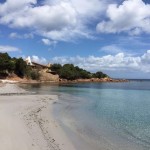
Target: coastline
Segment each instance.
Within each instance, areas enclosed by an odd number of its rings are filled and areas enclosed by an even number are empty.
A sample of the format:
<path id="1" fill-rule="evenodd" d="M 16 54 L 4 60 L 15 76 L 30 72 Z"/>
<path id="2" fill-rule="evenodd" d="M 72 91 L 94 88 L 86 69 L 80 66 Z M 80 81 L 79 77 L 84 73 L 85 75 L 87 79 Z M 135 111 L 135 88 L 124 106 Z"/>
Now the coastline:
<path id="1" fill-rule="evenodd" d="M 7 150 L 63 150 L 75 150 L 75 149 L 69 138 L 68 138 L 60 125 L 56 120 L 52 114 L 53 109 L 52 106 L 57 100 L 57 95 L 34 95 L 30 94 L 26 91 L 20 88 L 15 84 L 1 84 L 0 89 L 0 118 L 1 122 L 0 131 L 1 135 L 0 136 L 0 149 Z M 8 97 L 8 93 L 10 94 Z M 19 95 L 24 94 L 26 95 Z"/>
<path id="2" fill-rule="evenodd" d="M 129 82 L 129 80 L 125 79 L 118 79 L 108 78 L 104 78 L 98 79 L 100 78 L 83 79 L 70 80 L 64 79 L 60 79 L 56 81 L 52 81 L 44 80 L 45 81 L 39 80 L 29 80 L 25 78 L 26 79 L 14 78 L 7 78 L 9 79 L 1 80 L 0 79 L 0 83 L 10 83 L 14 84 L 17 83 L 26 84 L 30 84 L 45 83 L 49 83 L 58 85 L 61 84 L 65 84 L 80 83 L 109 83 L 113 82 L 116 83 L 125 82 Z"/>
<path id="3" fill-rule="evenodd" d="M 117 82 L 115 83 L 124 82 L 128 82 L 128 80 L 126 79 L 119 79 L 105 78 L 100 78 L 102 79 L 96 78 L 93 78 L 89 79 L 83 79 L 71 80 L 67 80 L 63 79 L 59 81 L 60 84 L 67 83 L 104 83 Z"/>

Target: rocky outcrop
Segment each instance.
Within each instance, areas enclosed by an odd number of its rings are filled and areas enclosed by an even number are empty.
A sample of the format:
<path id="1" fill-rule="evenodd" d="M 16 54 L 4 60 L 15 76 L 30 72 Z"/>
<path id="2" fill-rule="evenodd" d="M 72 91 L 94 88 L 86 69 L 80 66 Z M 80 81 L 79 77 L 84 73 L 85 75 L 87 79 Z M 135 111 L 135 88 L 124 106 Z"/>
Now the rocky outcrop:
<path id="1" fill-rule="evenodd" d="M 59 80 L 61 84 L 62 83 L 78 83 L 91 82 L 128 82 L 128 80 L 124 79 L 119 79 L 105 78 L 93 78 L 89 79 L 80 79 L 74 80 L 70 81 L 72 80 L 61 79 Z"/>
<path id="2" fill-rule="evenodd" d="M 50 73 L 48 73 L 44 71 L 43 71 L 38 72 L 40 73 L 40 81 L 45 82 L 58 82 L 59 80 L 59 75 L 54 75 Z"/>

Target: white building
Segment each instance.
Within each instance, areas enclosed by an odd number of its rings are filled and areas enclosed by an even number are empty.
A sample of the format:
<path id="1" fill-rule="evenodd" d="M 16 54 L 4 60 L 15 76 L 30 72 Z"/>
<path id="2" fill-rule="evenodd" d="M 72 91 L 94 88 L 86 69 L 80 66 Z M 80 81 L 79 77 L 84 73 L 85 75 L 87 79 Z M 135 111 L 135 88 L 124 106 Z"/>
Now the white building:
<path id="1" fill-rule="evenodd" d="M 33 65 L 31 59 L 29 55 L 25 60 L 28 66 L 29 65 Z"/>

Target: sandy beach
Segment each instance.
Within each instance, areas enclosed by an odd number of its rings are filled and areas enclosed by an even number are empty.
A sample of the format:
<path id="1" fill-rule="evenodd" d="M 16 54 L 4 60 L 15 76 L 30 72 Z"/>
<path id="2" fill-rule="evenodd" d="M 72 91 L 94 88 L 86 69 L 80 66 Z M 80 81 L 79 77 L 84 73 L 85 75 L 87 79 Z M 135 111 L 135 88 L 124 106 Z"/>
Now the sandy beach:
<path id="1" fill-rule="evenodd" d="M 52 106 L 55 101 L 57 101 L 57 95 L 35 95 L 31 94 L 23 89 L 22 89 L 15 84 L 0 84 L 0 118 L 1 122 L 0 127 L 0 149 L 3 150 L 75 150 L 75 149 L 71 142 L 62 129 L 59 123 L 55 119 L 52 114 Z"/>

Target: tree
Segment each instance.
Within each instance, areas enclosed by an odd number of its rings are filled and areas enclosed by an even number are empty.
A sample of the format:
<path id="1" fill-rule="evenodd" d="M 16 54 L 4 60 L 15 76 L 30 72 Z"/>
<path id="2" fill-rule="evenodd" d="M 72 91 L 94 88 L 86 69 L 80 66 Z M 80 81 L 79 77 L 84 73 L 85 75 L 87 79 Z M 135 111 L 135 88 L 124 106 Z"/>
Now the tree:
<path id="1" fill-rule="evenodd" d="M 95 78 L 102 78 L 109 77 L 107 75 L 100 71 L 99 71 L 95 73 L 94 73 L 92 77 Z"/>
<path id="2" fill-rule="evenodd" d="M 6 60 L 10 60 L 12 58 L 7 54 L 9 53 L 0 53 L 0 59 Z"/>
<path id="3" fill-rule="evenodd" d="M 15 67 L 15 63 L 7 53 L 0 53 L 0 73 L 4 73 L 8 74 L 8 73 L 13 71 Z"/>
<path id="4" fill-rule="evenodd" d="M 91 73 L 88 72 L 84 70 L 81 70 L 80 73 L 80 78 L 85 79 L 90 79 L 91 77 Z"/>
<path id="5" fill-rule="evenodd" d="M 73 80 L 77 79 L 78 75 L 78 73 L 73 64 L 65 64 L 62 68 L 60 73 L 60 77 L 64 79 Z"/>
<path id="6" fill-rule="evenodd" d="M 91 73 L 83 69 L 78 67 L 77 65 L 76 67 L 75 67 L 78 72 L 78 78 L 84 79 L 88 79 L 91 78 Z"/>
<path id="7" fill-rule="evenodd" d="M 55 71 L 60 77 L 60 78 L 69 80 L 82 79 L 98 78 L 101 78 L 108 77 L 107 75 L 102 72 L 100 72 L 100 71 L 93 74 L 83 69 L 78 67 L 79 66 L 75 66 L 72 64 L 66 64 L 62 66 L 63 65 L 57 64 L 53 64 L 50 69 L 53 71 Z"/>
<path id="8" fill-rule="evenodd" d="M 15 71 L 15 72 L 19 77 L 23 78 L 26 74 L 27 65 L 25 61 L 21 58 L 17 59 L 16 58 Z"/>
<path id="9" fill-rule="evenodd" d="M 30 73 L 30 78 L 33 80 L 39 80 L 40 78 L 40 74 L 38 70 L 32 70 Z"/>
<path id="10" fill-rule="evenodd" d="M 62 65 L 60 64 L 53 64 L 50 68 L 51 70 L 57 72 L 55 73 L 60 74 L 62 67 Z"/>

